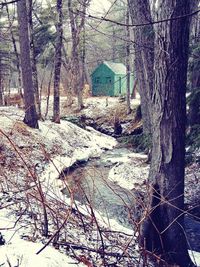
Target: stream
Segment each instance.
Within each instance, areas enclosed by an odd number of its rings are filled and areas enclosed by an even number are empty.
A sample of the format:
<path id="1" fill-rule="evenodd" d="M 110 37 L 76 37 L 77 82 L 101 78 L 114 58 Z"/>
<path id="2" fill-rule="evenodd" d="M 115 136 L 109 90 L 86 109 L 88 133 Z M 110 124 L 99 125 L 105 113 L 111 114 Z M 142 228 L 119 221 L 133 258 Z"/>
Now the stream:
<path id="1" fill-rule="evenodd" d="M 100 158 L 92 159 L 87 162 L 83 162 L 76 166 L 74 166 L 65 170 L 65 178 L 67 183 L 71 190 L 73 190 L 75 199 L 82 204 L 86 204 L 90 203 L 92 205 L 93 209 L 98 211 L 105 217 L 109 219 L 114 219 L 119 223 L 125 227 L 132 229 L 130 218 L 136 210 L 135 203 L 135 196 L 132 190 L 121 186 L 115 181 L 108 179 L 110 171 L 113 167 L 122 165 L 121 166 L 123 170 L 123 162 L 129 167 L 135 164 L 135 169 L 145 170 L 139 174 L 136 171 L 136 182 L 133 178 L 133 189 L 135 184 L 140 187 L 140 183 L 147 178 L 148 166 L 145 162 L 145 155 L 133 153 L 130 149 L 124 148 L 114 148 L 113 150 L 104 152 Z M 195 220 L 191 217 L 187 216 L 185 218 L 186 232 L 189 245 L 188 248 L 200 252 L 200 221 Z M 65 195 L 69 196 L 69 191 L 65 187 L 62 191 Z M 133 167 L 130 171 L 134 171 Z M 123 172 L 127 172 L 125 168 Z"/>
<path id="2" fill-rule="evenodd" d="M 134 202 L 134 197 L 131 191 L 127 189 L 122 187 L 115 182 L 108 179 L 109 172 L 112 167 L 120 162 L 120 158 L 123 159 L 124 155 L 131 152 L 127 149 L 116 148 L 111 151 L 106 151 L 100 158 L 96 159 L 90 159 L 87 163 L 83 163 L 78 166 L 71 169 L 66 169 L 67 178 L 67 182 L 69 187 L 74 190 L 74 196 L 76 200 L 83 204 L 87 204 L 90 203 L 94 209 L 99 211 L 103 216 L 109 218 L 114 219 L 121 224 L 129 228 L 132 228 L 129 221 L 128 216 L 128 208 L 130 209 Z M 69 192 L 67 188 L 61 191 L 69 197 Z"/>

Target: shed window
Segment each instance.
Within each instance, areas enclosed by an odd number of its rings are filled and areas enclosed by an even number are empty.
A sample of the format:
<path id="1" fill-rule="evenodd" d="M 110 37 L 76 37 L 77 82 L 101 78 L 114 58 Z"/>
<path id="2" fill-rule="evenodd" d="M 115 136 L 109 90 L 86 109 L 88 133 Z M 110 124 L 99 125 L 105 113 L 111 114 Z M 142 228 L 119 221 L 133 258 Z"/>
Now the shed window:
<path id="1" fill-rule="evenodd" d="M 106 83 L 111 83 L 112 82 L 111 77 L 106 77 Z"/>
<path id="2" fill-rule="evenodd" d="M 95 77 L 95 83 L 98 84 L 100 83 L 100 77 Z"/>

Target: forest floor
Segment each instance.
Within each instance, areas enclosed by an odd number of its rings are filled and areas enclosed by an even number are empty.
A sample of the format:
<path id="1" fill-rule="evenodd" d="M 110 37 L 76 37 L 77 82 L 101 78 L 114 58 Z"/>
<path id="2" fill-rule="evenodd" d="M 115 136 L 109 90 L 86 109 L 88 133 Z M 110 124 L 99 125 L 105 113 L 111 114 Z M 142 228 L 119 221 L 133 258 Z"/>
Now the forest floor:
<path id="1" fill-rule="evenodd" d="M 73 101 L 72 105 L 68 106 L 66 97 L 61 97 L 61 118 L 77 123 L 89 125 L 100 131 L 109 135 L 114 135 L 115 122 L 118 120 L 122 127 L 122 135 L 129 135 L 137 129 L 142 127 L 141 121 L 135 121 L 136 110 L 140 103 L 139 94 L 136 99 L 131 99 L 131 113 L 127 115 L 127 107 L 125 99 L 118 97 L 89 97 L 84 99 L 84 107 L 80 112 L 77 108 L 77 99 L 73 97 Z M 49 107 L 48 118 L 52 117 L 53 98 L 50 97 Z M 44 97 L 42 108 L 44 115 L 46 108 L 46 102 Z"/>
<path id="2" fill-rule="evenodd" d="M 126 227 L 111 217 L 103 215 L 94 208 L 92 198 L 87 198 L 87 205 L 82 203 L 75 198 L 79 184 L 79 176 L 76 185 L 72 187 L 64 177 L 70 175 L 74 168 L 88 161 L 92 162 L 108 151 L 113 151 L 119 145 L 116 139 L 101 133 L 88 126 L 83 129 L 66 120 L 62 120 L 60 125 L 55 124 L 48 120 L 39 123 L 40 130 L 31 129 L 22 123 L 24 112 L 18 108 L 10 107 L 1 107 L 0 112 L 0 162 L 1 166 L 0 173 L 0 231 L 4 236 L 6 244 L 0 247 L 0 266 L 11 267 L 17 266 L 24 267 L 40 266 L 44 267 L 89 266 L 119 266 L 140 266 L 140 260 L 135 241 L 135 229 Z M 123 152 L 123 156 L 106 159 L 110 167 L 108 179 L 113 183 L 105 183 L 109 187 L 116 184 L 123 190 L 129 190 L 131 195 L 135 189 L 144 189 L 149 167 L 145 162 L 146 156 L 129 151 Z M 76 106 L 66 111 L 64 110 L 65 98 L 62 99 L 62 117 L 73 117 L 84 115 L 89 119 L 99 120 L 99 124 L 110 126 L 116 109 L 120 110 L 120 119 L 124 124 L 128 123 L 131 132 L 135 125 L 131 129 L 131 121 L 134 117 L 133 113 L 129 115 L 128 120 L 125 118 L 126 106 L 124 102 L 119 102 L 117 98 L 109 99 L 101 98 L 87 99 L 85 108 L 81 113 L 76 111 Z M 200 184 L 200 174 L 197 162 L 186 168 L 186 200 L 188 208 L 199 206 Z M 200 255 L 194 251 L 193 255 L 200 264 Z M 135 109 L 139 102 L 137 100 L 132 102 L 132 108 Z M 193 239 L 199 238 L 192 231 L 191 235 Z M 193 214 L 198 217 L 198 211 L 193 208 Z M 63 189 L 68 190 L 68 197 L 63 193 Z M 45 249 L 37 256 L 36 254 L 41 248 Z M 114 192 L 120 198 L 119 190 Z M 108 113 L 111 119 L 106 118 Z M 52 113 L 50 109 L 49 117 Z"/>

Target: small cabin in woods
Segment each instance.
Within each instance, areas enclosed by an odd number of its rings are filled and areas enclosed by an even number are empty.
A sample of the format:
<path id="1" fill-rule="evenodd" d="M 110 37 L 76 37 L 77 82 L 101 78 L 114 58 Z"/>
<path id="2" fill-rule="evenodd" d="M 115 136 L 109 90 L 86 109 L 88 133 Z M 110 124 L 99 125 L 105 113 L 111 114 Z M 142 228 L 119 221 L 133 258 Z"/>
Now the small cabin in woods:
<path id="1" fill-rule="evenodd" d="M 126 94 L 127 82 L 127 78 L 126 67 L 125 65 L 121 63 L 117 63 L 108 61 L 104 61 L 104 62 L 97 66 L 96 68 L 91 75 L 92 85 L 92 95 L 95 96 L 117 96 L 124 95 Z M 133 79 L 133 75 L 131 75 L 130 88 L 132 92 Z"/>

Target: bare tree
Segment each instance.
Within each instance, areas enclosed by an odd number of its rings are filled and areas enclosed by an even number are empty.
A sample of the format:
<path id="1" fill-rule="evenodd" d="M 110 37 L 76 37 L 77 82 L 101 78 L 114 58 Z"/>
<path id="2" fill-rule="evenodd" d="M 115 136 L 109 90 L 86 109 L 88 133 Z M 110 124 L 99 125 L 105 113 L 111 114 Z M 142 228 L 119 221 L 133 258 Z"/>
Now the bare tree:
<path id="1" fill-rule="evenodd" d="M 26 0 L 21 0 L 17 2 L 18 23 L 19 25 L 19 32 L 20 50 L 21 64 L 22 72 L 22 76 L 24 92 L 25 112 L 24 122 L 29 126 L 34 128 L 38 128 L 38 119 L 36 111 L 35 103 L 34 98 L 34 91 L 33 86 L 32 73 L 30 55 L 30 42 L 28 32 L 27 6 Z"/>
<path id="2" fill-rule="evenodd" d="M 30 36 L 30 43 L 31 61 L 32 69 L 33 83 L 34 89 L 35 101 L 38 117 L 41 118 L 41 106 L 39 94 L 38 76 L 37 67 L 36 57 L 35 48 L 34 31 L 33 24 L 32 13 L 33 5 L 32 0 L 28 0 L 29 4 L 28 13 L 29 24 Z"/>
<path id="3" fill-rule="evenodd" d="M 85 25 L 85 14 L 86 8 L 89 2 L 90 1 L 86 0 L 80 1 L 80 8 L 82 9 L 80 13 L 81 17 L 77 15 L 72 4 L 71 0 L 68 0 L 68 9 L 69 13 L 71 30 L 72 38 L 72 70 L 74 82 L 74 89 L 77 95 L 78 101 L 78 108 L 79 110 L 83 108 L 84 107 L 83 103 L 82 94 L 83 87 L 84 71 L 84 65 L 82 60 L 82 63 L 80 57 L 79 53 L 80 43 L 81 34 L 83 33 Z"/>
<path id="4" fill-rule="evenodd" d="M 127 114 L 129 114 L 131 113 L 130 98 L 130 81 L 131 77 L 130 60 L 130 29 L 128 25 L 129 25 L 129 9 L 127 6 L 126 19 L 126 25 L 127 23 L 126 32 L 126 38 L 127 36 L 126 45 L 126 62 L 127 78 L 127 91 L 126 95 L 127 101 Z"/>
<path id="5" fill-rule="evenodd" d="M 56 29 L 57 35 L 55 49 L 55 54 L 54 73 L 54 94 L 53 113 L 53 121 L 56 123 L 60 123 L 60 77 L 61 73 L 62 53 L 62 49 L 63 31 L 63 27 L 62 22 L 63 18 L 62 11 L 62 0 L 57 0 L 57 22 Z"/>
<path id="6" fill-rule="evenodd" d="M 157 24 L 155 26 L 155 62 L 154 66 L 155 72 L 155 77 L 153 90 L 151 100 L 152 141 L 152 157 L 149 177 L 150 189 L 150 208 L 146 211 L 148 215 L 142 226 L 141 233 L 141 243 L 145 249 L 154 253 L 160 255 L 160 259 L 165 261 L 169 264 L 173 265 L 175 264 L 182 267 L 195 266 L 192 262 L 188 254 L 186 237 L 184 231 L 184 177 L 185 155 L 185 134 L 186 112 L 186 101 L 185 97 L 186 89 L 187 72 L 188 56 L 189 30 L 190 18 L 183 15 L 190 14 L 190 4 L 188 0 L 170 1 L 161 0 L 158 5 L 158 20 L 183 16 L 182 18 Z"/>
<path id="7" fill-rule="evenodd" d="M 11 38 L 13 45 L 14 52 L 16 59 L 16 64 L 18 76 L 18 91 L 22 98 L 23 98 L 22 87 L 21 74 L 20 61 L 19 54 L 17 50 L 17 46 L 16 41 L 14 34 L 12 22 L 10 16 L 8 5 L 6 5 L 6 10 L 8 19 L 10 34 L 11 34 Z"/>
<path id="8" fill-rule="evenodd" d="M 154 61 L 154 34 L 153 25 L 150 24 L 146 26 L 134 28 L 134 38 L 135 60 L 135 70 L 138 83 L 138 87 L 141 99 L 141 106 L 143 121 L 143 130 L 145 134 L 151 134 L 151 126 L 150 101 L 150 97 L 152 93 L 153 89 L 154 75 L 153 67 Z M 152 19 L 151 16 L 149 0 L 129 0 L 129 7 L 131 19 L 133 24 L 151 23 Z"/>

